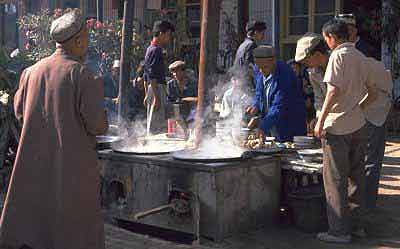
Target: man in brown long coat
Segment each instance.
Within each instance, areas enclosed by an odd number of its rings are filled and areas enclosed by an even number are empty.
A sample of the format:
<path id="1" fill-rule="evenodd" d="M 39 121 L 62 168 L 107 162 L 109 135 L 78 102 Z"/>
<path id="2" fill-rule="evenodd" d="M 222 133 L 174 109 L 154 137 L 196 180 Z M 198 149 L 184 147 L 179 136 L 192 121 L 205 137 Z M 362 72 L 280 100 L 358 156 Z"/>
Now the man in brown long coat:
<path id="1" fill-rule="evenodd" d="M 108 125 L 103 106 L 103 83 L 95 78 L 82 63 L 88 48 L 88 34 L 83 18 L 76 9 L 54 21 L 51 28 L 51 35 L 57 43 L 57 50 L 53 55 L 40 61 L 24 71 L 14 101 L 16 117 L 22 122 L 21 138 L 0 223 L 0 248 L 67 249 L 104 249 L 104 231 L 99 198 L 99 187 L 100 179 L 95 148 L 95 136 L 106 132 Z"/>

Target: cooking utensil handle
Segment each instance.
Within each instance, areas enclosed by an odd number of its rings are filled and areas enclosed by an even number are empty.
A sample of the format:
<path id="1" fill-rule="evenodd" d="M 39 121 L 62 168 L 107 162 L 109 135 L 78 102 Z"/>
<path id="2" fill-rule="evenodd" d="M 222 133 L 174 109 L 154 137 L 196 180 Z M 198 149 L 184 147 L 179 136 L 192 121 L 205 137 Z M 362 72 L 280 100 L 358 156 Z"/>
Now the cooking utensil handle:
<path id="1" fill-rule="evenodd" d="M 137 220 L 144 218 L 151 215 L 156 214 L 169 209 L 173 208 L 173 204 L 169 204 L 167 205 L 163 205 L 156 208 L 141 212 L 138 213 L 134 215 L 134 219 Z"/>

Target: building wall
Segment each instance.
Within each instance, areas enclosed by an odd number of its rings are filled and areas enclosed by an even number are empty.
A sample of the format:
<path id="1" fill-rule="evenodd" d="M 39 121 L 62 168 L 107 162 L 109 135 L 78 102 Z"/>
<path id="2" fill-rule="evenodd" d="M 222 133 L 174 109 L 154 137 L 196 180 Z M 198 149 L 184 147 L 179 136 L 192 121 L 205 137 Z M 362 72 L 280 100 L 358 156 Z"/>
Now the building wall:
<path id="1" fill-rule="evenodd" d="M 103 0 L 103 20 L 113 20 L 115 17 L 115 13 L 113 3 L 114 0 Z"/>
<path id="2" fill-rule="evenodd" d="M 263 43 L 268 44 L 272 44 L 272 36 L 274 28 L 273 27 L 273 10 L 272 12 L 273 6 L 273 0 L 249 0 L 249 20 L 255 20 L 264 21 L 267 25 L 266 38 Z"/>
<path id="3" fill-rule="evenodd" d="M 388 46 L 389 45 L 384 42 L 382 44 L 382 60 L 384 63 L 387 69 L 392 70 L 393 70 L 392 60 L 395 55 L 394 55 L 389 52 Z M 394 78 L 393 81 L 394 85 L 393 86 L 393 94 L 394 99 L 400 97 L 400 78 Z M 389 11 L 393 8 L 400 8 L 400 4 L 394 5 L 392 4 L 394 3 L 387 0 L 383 0 L 383 3 L 382 1 L 384 15 L 387 14 L 386 11 Z M 400 58 L 400 42 L 397 46 L 397 58 Z M 398 40 L 400 41 L 400 32 L 399 31 L 399 36 Z"/>
<path id="4" fill-rule="evenodd" d="M 219 49 L 221 50 L 225 50 L 230 49 L 229 46 L 230 41 L 226 39 L 229 31 L 228 29 L 233 29 L 234 32 L 238 32 L 238 0 L 223 0 L 221 4 L 220 19 L 220 30 Z"/>
<path id="5" fill-rule="evenodd" d="M 146 6 L 146 1 L 144 0 L 136 0 L 135 3 L 135 15 L 134 17 L 139 20 L 143 23 L 144 17 L 144 13 Z"/>

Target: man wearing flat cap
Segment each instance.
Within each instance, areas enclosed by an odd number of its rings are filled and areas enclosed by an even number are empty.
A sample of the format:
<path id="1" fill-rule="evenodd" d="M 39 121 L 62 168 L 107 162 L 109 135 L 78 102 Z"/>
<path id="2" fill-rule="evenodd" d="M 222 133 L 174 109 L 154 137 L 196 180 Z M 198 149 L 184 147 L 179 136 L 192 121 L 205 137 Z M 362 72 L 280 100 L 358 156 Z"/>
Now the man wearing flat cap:
<path id="1" fill-rule="evenodd" d="M 172 34 L 175 30 L 174 26 L 170 23 L 166 21 L 155 21 L 153 29 L 153 38 L 150 45 L 146 51 L 144 65 L 144 75 L 146 94 L 144 103 L 147 107 L 147 130 L 154 134 L 166 132 L 167 122 L 167 115 L 165 106 L 167 100 L 166 93 L 165 66 L 164 61 L 163 48 L 172 40 Z"/>
<path id="2" fill-rule="evenodd" d="M 325 72 L 329 59 L 330 54 L 328 48 L 325 43 L 323 39 L 320 35 L 313 33 L 308 33 L 299 39 L 297 43 L 295 61 L 304 65 L 308 68 L 309 79 L 313 89 L 314 95 L 314 106 L 317 113 L 317 119 L 322 107 L 326 94 L 327 88 L 326 83 L 323 82 L 323 79 Z"/>
<path id="3" fill-rule="evenodd" d="M 176 103 L 182 104 L 182 121 L 180 125 L 184 128 L 186 128 L 188 123 L 194 121 L 197 97 L 197 81 L 192 77 L 188 73 L 185 67 L 185 62 L 178 60 L 169 65 L 169 69 L 172 74 L 173 78 L 168 82 L 167 87 L 167 97 L 169 105 Z"/>
<path id="4" fill-rule="evenodd" d="M 254 59 L 256 65 L 254 71 L 254 78 L 256 85 L 256 92 L 252 107 L 247 110 L 251 114 L 259 113 L 261 117 L 259 125 L 261 132 L 261 138 L 268 134 L 276 137 L 277 141 L 284 142 L 292 141 L 294 136 L 301 136 L 306 135 L 306 117 L 305 102 L 300 87 L 296 84 L 297 78 L 291 67 L 284 62 L 276 60 L 274 47 L 270 46 L 259 46 L 254 51 Z"/>
<path id="5" fill-rule="evenodd" d="M 249 80 L 252 80 L 250 76 L 252 71 L 252 67 L 254 64 L 253 50 L 257 47 L 257 43 L 258 43 L 264 40 L 265 36 L 266 25 L 265 22 L 257 21 L 251 21 L 247 23 L 246 28 L 247 36 L 243 42 L 239 47 L 236 53 L 234 64 L 234 68 L 243 72 L 248 75 Z M 254 87 L 251 83 L 250 86 Z"/>
<path id="6" fill-rule="evenodd" d="M 169 69 L 172 74 L 173 78 L 168 82 L 167 86 L 167 95 L 168 101 L 172 103 L 175 102 L 182 102 L 180 101 L 189 102 L 197 102 L 197 82 L 193 79 L 188 76 L 185 67 L 185 62 L 178 60 L 169 65 Z"/>
<path id="7" fill-rule="evenodd" d="M 14 100 L 15 115 L 22 125 L 22 129 L 19 146 L 0 222 L 0 248 L 23 248 L 42 249 L 46 248 L 69 249 L 104 249 L 104 229 L 99 198 L 100 172 L 97 164 L 96 143 L 96 135 L 104 134 L 108 128 L 106 116 L 103 107 L 103 83 L 95 78 L 93 74 L 82 64 L 88 49 L 88 34 L 84 20 L 78 10 L 73 10 L 55 20 L 51 26 L 51 36 L 56 42 L 57 49 L 54 54 L 38 62 L 23 72 Z"/>
<path id="8" fill-rule="evenodd" d="M 347 25 L 349 36 L 349 41 L 355 44 L 355 47 L 360 51 L 366 56 L 368 57 L 372 57 L 372 49 L 370 45 L 362 39 L 361 38 L 358 34 L 357 24 L 356 17 L 352 14 L 339 14 L 335 16 L 335 19 L 341 21 L 345 22 Z"/>

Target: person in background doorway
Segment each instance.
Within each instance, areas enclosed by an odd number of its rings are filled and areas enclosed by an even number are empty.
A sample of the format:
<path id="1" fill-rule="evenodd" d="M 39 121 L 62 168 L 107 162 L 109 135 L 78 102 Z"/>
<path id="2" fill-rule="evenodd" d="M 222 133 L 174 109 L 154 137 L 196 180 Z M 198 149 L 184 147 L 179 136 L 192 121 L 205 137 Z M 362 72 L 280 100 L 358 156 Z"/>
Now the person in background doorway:
<path id="1" fill-rule="evenodd" d="M 119 83 L 120 65 L 120 61 L 118 60 L 114 60 L 111 70 L 111 73 L 106 73 L 103 78 L 104 84 L 104 104 L 107 111 L 109 123 L 113 124 L 117 122 L 118 105 L 119 93 Z"/>
<path id="2" fill-rule="evenodd" d="M 293 136 L 302 136 L 306 135 L 306 114 L 304 98 L 301 91 L 297 85 L 297 78 L 290 66 L 283 62 L 275 59 L 274 47 L 270 46 L 259 46 L 254 51 L 254 57 L 256 66 L 254 68 L 254 77 L 256 84 L 256 93 L 252 107 L 248 108 L 247 112 L 251 114 L 259 113 L 261 117 L 259 127 L 261 130 L 261 137 L 264 138 L 266 134 L 272 135 L 280 142 L 288 142 L 293 141 Z"/>
<path id="3" fill-rule="evenodd" d="M 368 94 L 367 103 L 376 98 L 376 87 L 368 81 L 368 64 L 366 58 L 350 41 L 346 22 L 334 19 L 323 25 L 323 38 L 332 52 L 325 72 L 324 81 L 327 85 L 327 92 L 322 109 L 315 127 L 315 136 L 322 139 L 323 153 L 323 178 L 327 204 L 327 214 L 329 225 L 329 231 L 317 234 L 318 239 L 325 242 L 338 243 L 350 243 L 353 236 L 365 236 L 364 224 L 365 204 L 365 153 L 367 141 L 366 123 L 360 103 L 366 94 Z"/>
<path id="4" fill-rule="evenodd" d="M 105 105 L 109 113 L 116 113 L 117 109 L 118 98 L 119 90 L 119 82 L 120 66 L 120 62 L 119 60 L 115 60 L 112 66 L 111 70 L 111 74 L 109 73 L 104 76 L 104 91 Z"/>
<path id="5" fill-rule="evenodd" d="M 69 249 L 75 248 L 96 249 L 105 249 L 104 226 L 99 196 L 100 190 L 100 170 L 97 164 L 96 135 L 103 135 L 108 129 L 106 114 L 103 108 L 103 82 L 95 77 L 83 63 L 88 50 L 89 36 L 84 20 L 78 10 L 73 10 L 53 21 L 50 30 L 50 35 L 56 43 L 56 51 L 50 56 L 41 60 L 24 71 L 21 77 L 19 87 L 14 98 L 14 108 L 16 117 L 22 124 L 21 137 L 0 222 L 0 248 L 26 248 L 41 249 L 46 248 Z"/>
<path id="6" fill-rule="evenodd" d="M 163 48 L 172 40 L 172 34 L 175 30 L 174 26 L 170 23 L 166 21 L 155 21 L 153 29 L 153 38 L 150 45 L 146 51 L 144 63 L 144 76 L 146 93 L 144 101 L 147 108 L 147 131 L 151 133 L 159 133 L 166 132 L 167 123 L 165 105 L 167 101 L 166 94 L 165 66 L 164 61 Z"/>
<path id="7" fill-rule="evenodd" d="M 129 116 L 131 120 L 144 120 L 146 116 L 146 111 L 143 105 L 143 103 L 145 96 L 145 92 L 144 71 L 144 61 L 141 61 L 136 71 L 135 76 L 132 82 L 132 93 L 130 96 L 129 101 L 129 105 L 132 107 L 130 111 L 128 116 Z"/>

